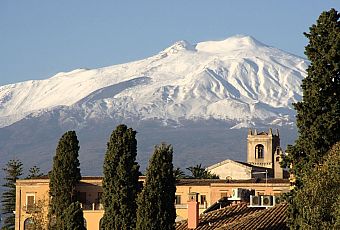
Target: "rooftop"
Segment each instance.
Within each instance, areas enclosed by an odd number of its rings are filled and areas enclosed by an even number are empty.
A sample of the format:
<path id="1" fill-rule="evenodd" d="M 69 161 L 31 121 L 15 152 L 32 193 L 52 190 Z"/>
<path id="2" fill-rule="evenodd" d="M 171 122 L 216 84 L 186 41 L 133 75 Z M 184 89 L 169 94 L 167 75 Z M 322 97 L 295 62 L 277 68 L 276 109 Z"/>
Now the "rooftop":
<path id="1" fill-rule="evenodd" d="M 266 182 L 264 178 L 256 178 L 244 180 L 236 180 L 214 179 L 191 179 L 187 178 L 189 179 L 179 179 L 176 184 L 178 186 L 183 186 L 187 185 L 194 186 L 209 186 L 212 184 L 228 184 L 239 183 L 237 184 L 246 183 L 252 183 L 256 184 L 260 183 L 264 183 Z M 38 178 L 32 179 L 21 179 L 17 180 L 16 184 L 31 183 L 47 183 L 49 182 L 49 178 L 47 176 L 43 176 Z M 266 183 L 275 184 L 285 184 L 289 183 L 289 179 L 282 179 L 268 178 Z M 101 176 L 83 176 L 81 180 L 82 181 L 100 181 L 104 178 Z M 138 178 L 142 181 L 145 180 L 145 176 L 141 176 Z"/>
<path id="2" fill-rule="evenodd" d="M 252 179 L 240 180 L 236 180 L 216 179 L 182 179 L 178 180 L 176 185 L 179 186 L 183 186 L 187 185 L 194 186 L 209 186 L 212 184 L 233 184 L 235 183 L 240 184 L 244 183 L 251 184 L 266 183 L 265 178 L 254 178 Z M 285 184 L 289 183 L 289 179 L 288 179 L 287 179 L 267 178 L 267 183 L 272 184 Z"/>
<path id="3" fill-rule="evenodd" d="M 235 229 L 245 230 L 264 229 L 288 229 L 286 226 L 286 219 L 287 221 L 286 213 L 287 205 L 286 203 L 282 203 L 271 208 L 266 209 L 264 208 L 256 208 L 248 207 L 246 203 L 242 203 L 240 204 L 226 207 L 215 211 L 209 212 L 200 216 L 199 226 L 195 230 L 209 230 L 216 229 L 220 230 Z M 187 220 L 176 223 L 176 230 L 187 230 Z"/>

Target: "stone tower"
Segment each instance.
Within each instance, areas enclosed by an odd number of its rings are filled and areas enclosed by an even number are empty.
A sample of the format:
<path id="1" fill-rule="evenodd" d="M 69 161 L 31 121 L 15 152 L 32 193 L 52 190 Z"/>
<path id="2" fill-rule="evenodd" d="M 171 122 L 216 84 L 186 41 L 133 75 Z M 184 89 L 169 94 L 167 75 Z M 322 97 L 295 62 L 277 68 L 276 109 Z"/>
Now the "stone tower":
<path id="1" fill-rule="evenodd" d="M 248 133 L 247 142 L 247 162 L 250 164 L 261 167 L 269 168 L 274 170 L 275 166 L 276 158 L 273 158 L 277 156 L 277 152 L 280 147 L 280 141 L 278 129 L 276 133 L 277 134 L 273 134 L 272 129 L 269 129 L 268 133 L 264 132 L 260 132 L 258 133 L 256 129 L 249 129 Z"/>

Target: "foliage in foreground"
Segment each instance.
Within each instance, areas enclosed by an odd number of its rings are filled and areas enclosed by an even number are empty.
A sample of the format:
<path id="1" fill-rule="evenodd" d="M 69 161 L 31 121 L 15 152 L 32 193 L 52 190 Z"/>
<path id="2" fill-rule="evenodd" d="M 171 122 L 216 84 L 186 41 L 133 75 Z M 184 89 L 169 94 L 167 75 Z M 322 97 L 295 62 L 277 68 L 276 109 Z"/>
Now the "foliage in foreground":
<path id="1" fill-rule="evenodd" d="M 299 135 L 294 146 L 290 146 L 287 151 L 289 154 L 286 159 L 293 164 L 293 172 L 298 178 L 323 160 L 323 157 L 334 144 L 340 140 L 340 76 L 340 15 L 336 10 L 332 9 L 330 11 L 322 13 L 318 19 L 316 25 L 311 25 L 310 32 L 304 34 L 309 39 L 309 43 L 305 49 L 305 53 L 311 62 L 307 70 L 308 76 L 302 81 L 303 96 L 302 100 L 294 105 L 297 112 L 297 126 Z"/>
<path id="2" fill-rule="evenodd" d="M 290 211 L 295 214 L 296 218 L 290 224 L 292 228 L 313 229 L 340 229 L 340 142 L 338 142 L 324 158 L 324 161 L 312 170 L 310 174 L 306 174 L 301 178 L 304 185 L 301 189 L 294 191 L 294 196 L 292 196 L 291 201 L 294 205 L 290 207 Z"/>
<path id="3" fill-rule="evenodd" d="M 78 158 L 79 144 L 75 131 L 68 131 L 60 139 L 56 150 L 56 154 L 53 160 L 53 167 L 51 172 L 49 173 L 50 183 L 49 182 L 50 189 L 49 191 L 52 198 L 50 203 L 49 224 L 49 229 L 62 229 L 63 223 L 63 218 L 65 218 L 64 212 L 68 209 L 74 200 L 75 196 L 75 190 L 76 184 L 80 181 L 81 177 L 79 165 L 80 165 Z"/>
<path id="4" fill-rule="evenodd" d="M 3 169 L 5 173 L 5 178 L 4 178 L 6 182 L 2 185 L 7 189 L 3 192 L 1 201 L 2 205 L 2 212 L 4 220 L 3 230 L 4 229 L 14 229 L 15 225 L 15 216 L 13 212 L 14 211 L 15 211 L 16 188 L 15 183 L 18 178 L 23 174 L 23 169 L 22 165 L 23 165 L 21 161 L 14 159 L 15 160 L 11 160 L 6 164 L 6 168 Z"/>
<path id="5" fill-rule="evenodd" d="M 297 118 L 298 138 L 293 146 L 289 146 L 287 150 L 289 154 L 286 158 L 288 165 L 292 165 L 292 171 L 296 178 L 296 189 L 290 193 L 288 198 L 289 206 L 288 212 L 289 218 L 288 222 L 291 229 L 331 229 L 339 219 L 339 210 L 334 208 L 334 204 L 339 206 L 339 188 L 337 172 L 339 176 L 339 160 L 336 165 L 331 162 L 339 157 L 340 153 L 336 143 L 340 141 L 340 37 L 340 15 L 334 8 L 329 11 L 321 13 L 316 24 L 310 27 L 310 32 L 304 34 L 309 40 L 309 44 L 306 46 L 305 53 L 311 62 L 307 70 L 308 76 L 302 81 L 303 96 L 302 101 L 294 105 L 297 112 Z M 335 145 L 333 149 L 329 154 L 329 150 Z"/>
<path id="6" fill-rule="evenodd" d="M 84 223 L 83 212 L 81 208 L 81 206 L 79 202 L 73 202 L 65 211 L 63 215 L 63 230 L 86 230 L 85 226 L 84 228 Z"/>
<path id="7" fill-rule="evenodd" d="M 201 164 L 198 165 L 189 167 L 186 169 L 190 171 L 192 175 L 191 178 L 200 179 L 219 179 L 219 177 L 215 174 L 213 174 L 208 171 L 204 168 L 203 168 Z"/>
<path id="8" fill-rule="evenodd" d="M 156 146 L 153 154 L 150 160 L 146 175 L 146 180 L 144 184 L 144 187 L 138 198 L 137 223 L 136 230 L 156 230 L 160 229 L 169 230 L 174 230 L 175 228 L 176 211 L 174 206 L 176 187 L 172 159 L 173 161 L 173 150 L 171 145 L 161 144 L 162 145 Z"/>
<path id="9" fill-rule="evenodd" d="M 107 145 L 107 149 L 104 160 L 103 171 L 104 176 L 103 181 L 103 195 L 102 200 L 105 210 L 102 222 L 101 228 L 109 230 L 124 230 L 135 229 L 136 221 L 136 214 L 137 206 L 136 201 L 139 184 L 138 182 L 139 176 L 139 166 L 136 161 L 137 149 L 136 131 L 124 125 L 119 125 L 112 133 L 109 141 Z"/>

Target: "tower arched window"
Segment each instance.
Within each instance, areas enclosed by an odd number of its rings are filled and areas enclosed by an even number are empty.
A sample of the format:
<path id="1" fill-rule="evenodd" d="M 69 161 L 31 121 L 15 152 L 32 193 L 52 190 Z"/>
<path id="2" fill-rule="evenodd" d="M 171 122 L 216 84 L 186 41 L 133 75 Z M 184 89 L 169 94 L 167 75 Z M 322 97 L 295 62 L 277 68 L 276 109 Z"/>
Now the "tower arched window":
<path id="1" fill-rule="evenodd" d="M 264 146 L 262 144 L 258 144 L 257 146 L 256 144 L 255 151 L 255 158 L 262 159 L 260 158 L 264 158 Z"/>

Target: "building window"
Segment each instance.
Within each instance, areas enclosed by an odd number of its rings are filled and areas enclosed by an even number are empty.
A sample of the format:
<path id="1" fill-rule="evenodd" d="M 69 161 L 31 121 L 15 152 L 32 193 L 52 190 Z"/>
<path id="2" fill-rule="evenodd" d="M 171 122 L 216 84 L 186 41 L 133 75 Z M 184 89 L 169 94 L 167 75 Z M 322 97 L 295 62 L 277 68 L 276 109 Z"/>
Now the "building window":
<path id="1" fill-rule="evenodd" d="M 34 223 L 32 218 L 27 218 L 24 222 L 24 230 L 34 230 L 35 228 Z"/>
<path id="2" fill-rule="evenodd" d="M 175 204 L 177 205 L 181 204 L 181 196 L 179 195 L 175 195 Z"/>
<path id="3" fill-rule="evenodd" d="M 262 159 L 260 158 L 264 158 L 264 146 L 262 144 L 258 144 L 257 146 L 256 144 L 255 151 L 255 158 Z"/>
<path id="4" fill-rule="evenodd" d="M 200 204 L 202 204 L 203 205 L 206 201 L 206 195 L 200 195 Z"/>
<path id="5" fill-rule="evenodd" d="M 35 193 L 26 193 L 26 206 L 27 210 L 32 210 L 34 208 L 35 202 Z"/>

